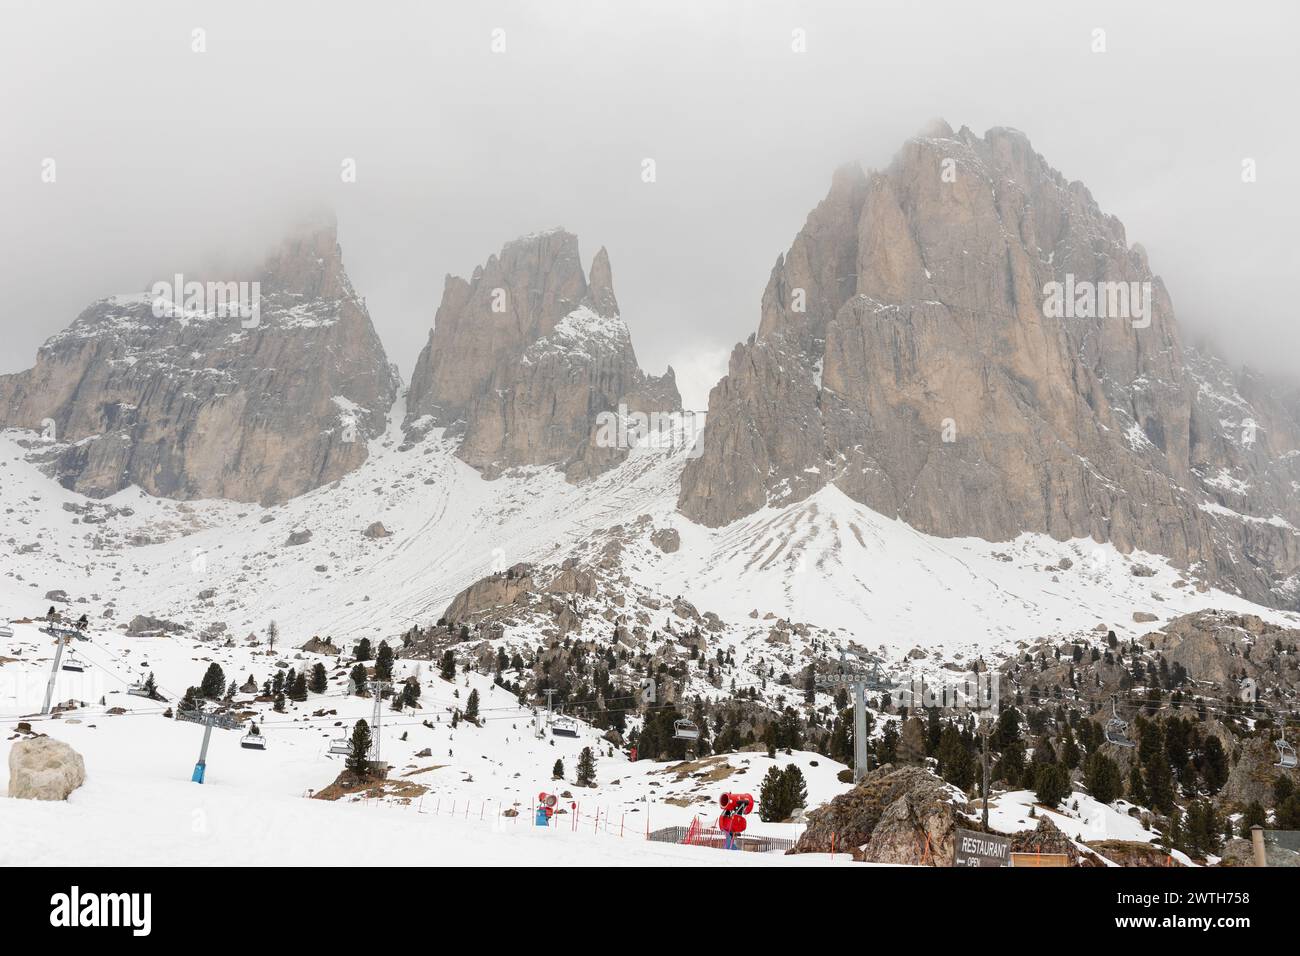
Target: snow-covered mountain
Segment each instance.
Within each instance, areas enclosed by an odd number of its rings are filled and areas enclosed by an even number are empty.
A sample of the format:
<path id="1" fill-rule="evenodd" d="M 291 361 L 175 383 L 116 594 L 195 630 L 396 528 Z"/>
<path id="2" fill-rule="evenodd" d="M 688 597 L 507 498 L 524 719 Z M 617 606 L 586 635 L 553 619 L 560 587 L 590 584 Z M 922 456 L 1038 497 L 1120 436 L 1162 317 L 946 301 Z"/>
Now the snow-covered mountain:
<path id="1" fill-rule="evenodd" d="M 497 837 L 527 824 L 539 787 L 565 791 L 576 860 L 604 861 L 612 838 L 712 820 L 719 786 L 757 790 L 770 770 L 795 766 L 814 806 L 846 791 L 847 700 L 813 680 L 846 649 L 875 657 L 892 686 L 1000 669 L 1026 708 L 1073 707 L 1059 734 L 1098 723 L 1099 701 L 1142 690 L 1131 706 L 1151 713 L 1174 684 L 1212 708 L 1237 700 L 1246 658 L 1283 720 L 1295 697 L 1296 441 L 1294 411 L 1265 384 L 1181 343 L 1167 296 L 1120 225 L 1042 161 L 1017 132 L 944 129 L 913 141 L 885 174 L 845 168 L 770 278 L 760 327 L 713 392 L 702 444 L 681 410 L 673 375 L 647 376 L 638 365 L 603 248 L 584 274 L 575 236 L 558 229 L 512 241 L 467 280 L 450 277 L 410 388 L 402 391 L 343 269 L 332 227 L 292 241 L 265 267 L 261 324 L 250 329 L 199 309 L 156 313 L 152 296 L 104 299 L 41 350 L 35 370 L 0 379 L 1 614 L 15 633 L 0 640 L 0 715 L 16 724 L 7 746 L 54 728 L 88 758 L 87 810 L 62 831 L 84 834 L 111 815 L 172 818 L 196 740 L 194 724 L 164 719 L 214 665 L 229 714 L 261 728 L 269 749 L 249 752 L 229 732 L 216 735 L 211 814 L 245 834 L 260 805 L 288 821 L 297 798 L 313 794 L 312 817 L 383 821 L 406 839 L 448 846 L 496 853 L 537 849 Z M 1030 291 L 1070 269 L 1084 278 L 1155 282 L 1150 328 L 1045 322 Z M 329 744 L 379 715 L 387 779 L 351 785 Z M 1098 838 L 1155 839 L 1127 809 L 1083 795 L 1057 821 Z M 1256 748 L 1233 769 L 1244 779 L 1266 763 L 1271 724 L 1224 711 L 1223 739 Z M 921 723 L 886 696 L 872 701 L 871 745 L 900 759 L 896 724 L 919 740 Z M 87 639 L 69 647 L 84 670 L 52 670 L 52 640 L 39 626 L 49 607 L 62 622 L 87 615 Z M 359 696 L 374 667 L 364 647 L 393 649 L 393 699 Z M 597 437 L 613 411 L 667 416 L 669 432 L 618 428 L 615 444 Z M 995 820 L 1020 826 L 1029 798 L 1014 767 Z M 201 835 L 184 850 L 195 863 L 245 859 Z M 319 669 L 321 686 L 285 701 L 282 681 Z M 543 692 L 554 692 L 576 736 L 555 736 Z M 592 750 L 596 784 L 572 781 L 581 749 Z M 692 848 L 658 850 L 642 838 L 634 852 L 693 862 Z M 754 828 L 756 833 L 793 840 L 798 819 Z M 170 843 L 104 850 L 150 860 Z M 65 847 L 30 845 L 13 852 L 64 860 Z M 34 717 L 54 672 L 56 713 Z M 1245 804 L 1263 792 L 1249 782 L 1228 787 Z M 157 698 L 125 693 L 153 673 Z M 33 825 L 50 811 L 0 808 Z M 705 745 L 701 759 L 681 759 L 689 738 Z M 676 736 L 677 721 L 694 721 L 699 738 Z M 911 764 L 938 759 L 912 747 Z M 1035 749 L 1056 754 L 1045 730 Z"/>
<path id="2" fill-rule="evenodd" d="M 1184 343 L 1170 295 L 1139 244 L 1130 244 L 1121 221 L 1102 210 L 1082 183 L 1065 180 L 1017 130 L 994 128 L 983 136 L 941 124 L 908 142 L 883 171 L 844 166 L 769 277 L 756 335 L 732 353 L 728 374 L 712 391 L 702 455 L 685 469 L 680 503 L 683 513 L 714 528 L 761 509 L 804 499 L 826 486 L 933 535 L 1009 541 L 1026 532 L 1113 542 L 1120 551 L 1154 551 L 1251 600 L 1294 609 L 1300 605 L 1300 424 L 1275 385 L 1233 371 Z"/>
<path id="3" fill-rule="evenodd" d="M 0 425 L 39 430 L 47 441 L 36 449 L 50 473 L 66 486 L 98 499 L 132 485 L 171 499 L 222 498 L 244 501 L 283 501 L 338 478 L 362 462 L 368 438 L 382 431 L 399 383 L 373 327 L 363 299 L 354 290 L 345 271 L 332 217 L 294 231 L 247 282 L 168 276 L 145 292 L 112 296 L 91 305 L 70 326 L 43 344 L 33 369 L 0 377 Z"/>

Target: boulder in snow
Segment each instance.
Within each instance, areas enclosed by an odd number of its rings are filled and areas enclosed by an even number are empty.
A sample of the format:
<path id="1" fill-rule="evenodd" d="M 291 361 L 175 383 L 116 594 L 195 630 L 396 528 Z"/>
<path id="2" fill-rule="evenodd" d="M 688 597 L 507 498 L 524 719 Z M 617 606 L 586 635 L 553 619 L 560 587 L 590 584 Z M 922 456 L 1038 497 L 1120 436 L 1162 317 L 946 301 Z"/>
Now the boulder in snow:
<path id="1" fill-rule="evenodd" d="M 86 781 L 83 757 L 65 742 L 42 736 L 18 741 L 13 744 L 9 758 L 10 779 L 8 791 L 11 798 L 46 800 L 63 800 Z"/>

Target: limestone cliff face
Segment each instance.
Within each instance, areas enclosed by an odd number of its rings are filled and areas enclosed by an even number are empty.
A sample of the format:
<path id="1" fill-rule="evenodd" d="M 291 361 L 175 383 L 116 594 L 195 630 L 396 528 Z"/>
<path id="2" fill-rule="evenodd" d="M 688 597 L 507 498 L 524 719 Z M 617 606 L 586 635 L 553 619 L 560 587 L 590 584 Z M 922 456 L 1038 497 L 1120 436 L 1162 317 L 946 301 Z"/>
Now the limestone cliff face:
<path id="1" fill-rule="evenodd" d="M 92 304 L 66 329 L 42 345 L 33 369 L 0 377 L 0 424 L 54 433 L 37 452 L 64 486 L 94 497 L 107 496 L 133 483 L 154 495 L 183 499 L 215 497 L 267 503 L 279 502 L 339 478 L 366 460 L 367 440 L 382 433 L 399 383 L 374 330 L 364 303 L 353 290 L 345 272 L 332 220 L 291 238 L 265 263 L 260 275 L 260 311 L 257 321 L 211 304 L 156 312 L 154 294 L 115 296 Z"/>
<path id="2" fill-rule="evenodd" d="M 716 527 L 763 507 L 800 500 L 827 484 L 931 534 L 1005 540 L 1025 531 L 1094 539 L 1163 554 L 1257 600 L 1294 606 L 1300 599 L 1300 506 L 1300 431 L 1295 414 L 1260 381 L 1184 346 L 1168 294 L 1139 246 L 1129 246 L 1121 222 L 1101 211 L 1085 187 L 1052 170 L 1017 130 L 993 129 L 983 137 L 943 125 L 907 143 L 884 172 L 844 167 L 768 279 L 757 335 L 733 351 L 727 375 L 712 391 L 702 456 L 685 467 L 679 506 L 688 517 Z M 1044 304 L 1053 281 L 1081 290 L 1091 283 L 1134 283 L 1148 306 L 1110 317 L 1065 317 Z"/>
<path id="3" fill-rule="evenodd" d="M 602 248 L 593 261 L 589 282 L 582 270 L 576 236 L 560 229 L 511 241 L 467 280 L 448 276 L 428 343 L 417 361 L 408 396 L 408 431 L 436 425 L 461 435 L 459 457 L 490 476 L 519 465 L 557 465 L 574 481 L 616 465 L 626 455 L 623 449 L 598 447 L 594 439 L 597 415 L 625 405 L 632 411 L 667 411 L 681 408 L 671 368 L 662 378 L 647 377 L 638 366 L 628 329 L 620 316 L 607 253 Z"/>

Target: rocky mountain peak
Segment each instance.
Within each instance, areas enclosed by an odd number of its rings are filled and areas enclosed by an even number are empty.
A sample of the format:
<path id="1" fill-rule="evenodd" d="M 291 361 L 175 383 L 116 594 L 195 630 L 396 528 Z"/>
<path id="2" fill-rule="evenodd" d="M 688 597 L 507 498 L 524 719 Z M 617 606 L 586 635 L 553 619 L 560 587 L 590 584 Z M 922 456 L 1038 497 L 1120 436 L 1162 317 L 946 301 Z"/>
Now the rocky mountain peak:
<path id="1" fill-rule="evenodd" d="M 702 456 L 686 465 L 679 504 L 686 516 L 716 527 L 763 507 L 799 501 L 830 483 L 863 504 L 930 533 L 1006 540 L 1026 531 L 1112 542 L 1123 551 L 1138 548 L 1167 555 L 1256 600 L 1287 604 L 1300 600 L 1300 513 L 1286 495 L 1300 468 L 1295 417 L 1281 402 L 1256 388 L 1248 402 L 1235 375 L 1183 345 L 1169 295 L 1139 246 L 1129 247 L 1122 222 L 1101 210 L 1083 184 L 1066 181 L 1019 131 L 997 127 L 981 136 L 943 124 L 907 141 L 885 170 L 843 166 L 768 279 L 756 338 L 734 350 L 727 375 L 712 392 Z M 1239 435 L 1246 420 L 1269 423 L 1266 453 L 1258 426 L 1245 446 Z"/>
<path id="2" fill-rule="evenodd" d="M 301 223 L 267 259 L 262 271 L 263 294 L 272 293 L 299 295 L 312 299 L 338 300 L 355 296 L 343 264 L 342 251 L 337 239 L 337 222 L 332 212 L 317 214 Z"/>
<path id="3" fill-rule="evenodd" d="M 348 281 L 332 217 L 291 233 L 260 267 L 245 276 L 195 277 L 165 275 L 146 293 L 111 296 L 91 305 L 67 328 L 42 345 L 33 369 L 0 377 L 0 425 L 41 430 L 49 438 L 35 452 L 65 486 L 97 498 L 136 484 L 151 494 L 182 499 L 215 497 L 269 503 L 283 501 L 341 477 L 367 458 L 367 440 L 382 433 L 398 384 L 362 302 Z"/>
<path id="4" fill-rule="evenodd" d="M 408 395 L 407 429 L 413 436 L 430 427 L 442 427 L 461 437 L 458 455 L 490 476 L 519 465 L 557 465 L 576 480 L 621 462 L 625 449 L 595 449 L 593 431 L 597 416 L 625 405 L 638 411 L 681 408 L 673 379 L 646 377 L 637 364 L 630 333 L 619 312 L 608 254 L 603 247 L 594 258 L 589 279 L 582 269 L 577 237 L 560 228 L 510 241 L 466 280 L 448 277 L 428 342 L 418 359 Z"/>
<path id="5" fill-rule="evenodd" d="M 602 246 L 595 256 L 591 267 L 587 298 L 596 314 L 606 318 L 613 318 L 620 314 L 617 300 L 613 288 L 612 273 L 606 248 Z"/>

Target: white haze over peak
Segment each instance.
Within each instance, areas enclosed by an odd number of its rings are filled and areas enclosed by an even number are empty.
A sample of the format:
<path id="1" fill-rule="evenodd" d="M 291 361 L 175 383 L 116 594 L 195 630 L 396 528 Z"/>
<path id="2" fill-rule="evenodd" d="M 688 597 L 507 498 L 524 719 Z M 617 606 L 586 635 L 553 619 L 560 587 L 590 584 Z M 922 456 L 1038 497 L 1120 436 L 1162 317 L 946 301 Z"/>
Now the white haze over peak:
<path id="1" fill-rule="evenodd" d="M 1105 210 L 1119 216 L 1169 285 L 1179 316 L 1192 333 L 1210 330 L 1231 357 L 1282 372 L 1300 349 L 1290 278 L 1300 274 L 1295 229 L 1300 132 L 1290 118 L 1299 71 L 1293 45 L 1300 17 L 1293 0 L 1225 4 L 809 2 L 385 2 L 4 2 L 0 38 L 5 149 L 0 150 L 0 314 L 6 342 L 0 372 L 28 367 L 40 342 L 101 295 L 139 289 L 172 272 L 255 261 L 304 207 L 334 207 L 346 263 L 392 358 L 409 376 L 449 272 L 466 275 L 510 237 L 561 224 L 580 235 L 584 260 L 608 246 L 619 300 L 644 367 L 678 369 L 688 407 L 702 408 L 733 344 L 754 330 L 767 273 L 846 159 L 878 167 L 933 116 L 982 132 L 994 124 L 1019 127 L 1065 176 L 1086 182 Z M 1258 182 L 1241 183 L 1241 162 L 1257 162 Z M 1107 53 L 1090 52 L 1095 28 L 1105 29 Z M 356 160 L 356 183 L 339 180 L 344 159 Z M 656 160 L 657 182 L 641 181 L 644 158 Z M 56 160 L 56 183 L 41 182 L 44 159 Z M 206 31 L 206 53 L 190 51 L 195 28 Z M 806 31 L 806 53 L 791 51 L 795 29 Z M 504 31 L 505 52 L 491 52 L 496 29 Z"/>

